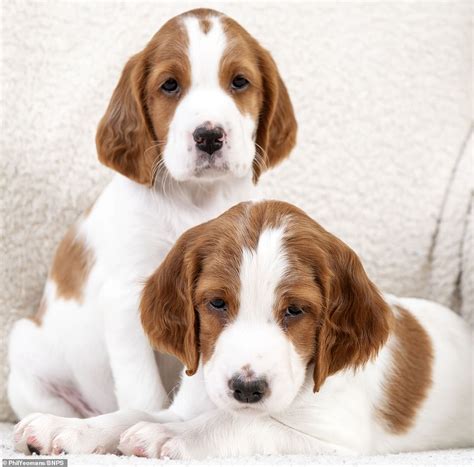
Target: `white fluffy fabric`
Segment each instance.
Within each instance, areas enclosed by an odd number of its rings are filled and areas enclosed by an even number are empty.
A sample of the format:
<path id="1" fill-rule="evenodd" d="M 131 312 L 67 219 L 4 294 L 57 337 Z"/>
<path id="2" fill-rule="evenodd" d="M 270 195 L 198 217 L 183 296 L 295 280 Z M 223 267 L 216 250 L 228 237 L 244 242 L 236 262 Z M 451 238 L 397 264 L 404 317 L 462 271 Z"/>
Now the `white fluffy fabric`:
<path id="1" fill-rule="evenodd" d="M 358 251 L 370 276 L 382 289 L 399 295 L 426 297 L 450 306 L 472 321 L 474 300 L 473 284 L 472 215 L 471 28 L 472 2 L 412 2 L 215 3 L 211 6 L 233 16 L 273 53 L 292 97 L 299 123 L 299 142 L 290 159 L 261 179 L 267 197 L 284 199 L 297 204 Z M 96 161 L 94 131 L 127 58 L 142 48 L 165 20 L 189 8 L 206 5 L 210 2 L 191 3 L 74 1 L 68 2 L 47 1 L 2 2 L 3 65 L 1 69 L 3 114 L 1 138 L 1 245 L 3 270 L 0 287 L 0 358 L 2 374 L 0 381 L 0 419 L 13 419 L 5 397 L 7 335 L 13 321 L 33 313 L 37 306 L 54 248 L 70 223 L 94 200 L 111 174 Z M 432 464 L 441 459 L 458 464 L 465 454 L 455 452 L 441 458 L 437 453 L 387 458 Z M 94 458 L 94 463 L 108 463 L 108 458 Z M 386 463 L 381 457 L 366 462 Z"/>

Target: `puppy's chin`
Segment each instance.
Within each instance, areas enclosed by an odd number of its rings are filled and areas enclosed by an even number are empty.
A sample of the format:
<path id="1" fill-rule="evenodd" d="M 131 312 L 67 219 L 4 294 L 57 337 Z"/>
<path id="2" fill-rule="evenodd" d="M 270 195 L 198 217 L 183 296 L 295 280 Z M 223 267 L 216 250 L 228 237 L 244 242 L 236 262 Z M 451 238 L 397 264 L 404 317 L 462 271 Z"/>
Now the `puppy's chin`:
<path id="1" fill-rule="evenodd" d="M 211 168 L 201 168 L 199 169 L 195 169 L 174 173 L 168 170 L 168 177 L 172 180 L 180 184 L 190 183 L 192 185 L 208 185 L 214 182 L 229 179 L 236 178 L 234 174 L 230 170 L 226 170 Z M 166 184 L 166 181 L 162 182 Z"/>
<path id="2" fill-rule="evenodd" d="M 217 397 L 214 397 L 210 394 L 212 400 L 220 410 L 227 412 L 242 415 L 246 415 L 259 416 L 266 415 L 269 413 L 267 409 L 266 404 L 262 403 L 248 404 L 240 403 L 235 400 L 229 395 L 221 395 Z"/>
<path id="3" fill-rule="evenodd" d="M 188 182 L 199 185 L 208 185 L 218 181 L 230 182 L 234 180 L 242 179 L 249 176 L 251 172 L 251 165 L 247 168 L 239 165 L 232 167 L 227 163 L 218 167 L 205 163 L 204 164 L 200 164 L 188 169 L 181 170 L 171 169 L 167 168 L 167 176 L 162 178 L 163 184 L 166 183 L 166 178 L 170 178 L 179 183 L 184 183 Z M 156 183 L 160 183 L 158 177 Z"/>
<path id="4" fill-rule="evenodd" d="M 221 400 L 219 404 L 216 404 L 220 409 L 230 413 L 241 415 L 248 415 L 253 417 L 264 416 L 271 416 L 276 415 L 288 409 L 292 404 L 274 404 L 270 401 L 268 402 L 264 401 L 260 403 L 250 404 L 233 403 L 233 401 L 229 401 L 229 403 L 225 403 Z"/>
<path id="5" fill-rule="evenodd" d="M 207 163 L 196 167 L 193 173 L 193 179 L 203 182 L 211 182 L 217 179 L 219 179 L 232 176 L 233 175 L 228 166 L 228 164 L 225 164 L 219 167 L 213 166 Z"/>
<path id="6" fill-rule="evenodd" d="M 230 412 L 234 414 L 240 415 L 244 415 L 254 417 L 260 417 L 271 414 L 263 407 L 264 406 L 260 407 L 251 405 L 243 405 L 240 407 L 232 407 L 234 408 L 227 410 Z"/>

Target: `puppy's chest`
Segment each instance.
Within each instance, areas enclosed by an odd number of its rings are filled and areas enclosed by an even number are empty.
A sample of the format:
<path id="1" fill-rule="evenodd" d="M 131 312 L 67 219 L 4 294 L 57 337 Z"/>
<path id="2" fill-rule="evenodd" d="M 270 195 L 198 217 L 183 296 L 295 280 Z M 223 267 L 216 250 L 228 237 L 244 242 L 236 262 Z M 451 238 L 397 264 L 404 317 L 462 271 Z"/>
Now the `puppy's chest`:
<path id="1" fill-rule="evenodd" d="M 98 225 L 87 225 L 88 236 L 96 256 L 97 263 L 114 275 L 118 273 L 141 277 L 151 274 L 161 262 L 182 233 L 191 227 L 207 221 L 220 213 L 220 207 L 206 210 L 189 208 L 185 209 L 173 209 L 165 206 L 164 208 L 123 211 L 119 217 L 99 220 Z"/>
<path id="2" fill-rule="evenodd" d="M 191 204 L 175 206 L 164 203 L 158 210 L 154 211 L 148 216 L 148 220 L 150 227 L 153 231 L 153 235 L 148 240 L 159 245 L 166 243 L 169 250 L 179 237 L 186 231 L 191 228 L 206 222 L 218 216 L 236 204 L 247 198 L 247 191 L 233 193 L 233 196 L 216 196 L 213 200 L 202 205 L 197 205 Z"/>

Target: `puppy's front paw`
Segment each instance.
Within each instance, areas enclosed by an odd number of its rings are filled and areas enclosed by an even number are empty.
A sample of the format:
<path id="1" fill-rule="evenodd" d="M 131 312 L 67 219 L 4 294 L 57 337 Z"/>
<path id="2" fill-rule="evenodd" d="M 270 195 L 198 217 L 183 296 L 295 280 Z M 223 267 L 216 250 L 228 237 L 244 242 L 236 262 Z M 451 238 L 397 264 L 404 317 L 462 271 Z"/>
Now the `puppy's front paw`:
<path id="1" fill-rule="evenodd" d="M 50 415 L 38 413 L 34 413 L 21 420 L 15 427 L 13 436 L 15 450 L 25 454 L 58 455 L 63 453 L 76 454 L 103 453 L 113 451 L 113 440 L 105 438 L 102 432 L 87 424 L 86 420 L 70 418 L 66 418 Z"/>
<path id="2" fill-rule="evenodd" d="M 13 433 L 13 442 L 15 450 L 24 454 L 50 454 L 52 450 L 52 442 L 56 432 L 57 426 L 57 417 L 50 415 L 39 413 L 33 413 L 21 420 L 15 427 Z"/>
<path id="3" fill-rule="evenodd" d="M 174 431 L 164 424 L 145 422 L 141 422 L 126 430 L 121 436 L 118 450 L 125 455 L 133 455 L 138 457 L 159 458 L 170 458 L 177 459 L 182 458 L 183 449 L 182 442 Z"/>
<path id="4" fill-rule="evenodd" d="M 177 437 L 173 437 L 164 443 L 161 449 L 160 458 L 163 459 L 187 459 L 189 456 L 186 455 L 186 451 L 184 439 Z"/>

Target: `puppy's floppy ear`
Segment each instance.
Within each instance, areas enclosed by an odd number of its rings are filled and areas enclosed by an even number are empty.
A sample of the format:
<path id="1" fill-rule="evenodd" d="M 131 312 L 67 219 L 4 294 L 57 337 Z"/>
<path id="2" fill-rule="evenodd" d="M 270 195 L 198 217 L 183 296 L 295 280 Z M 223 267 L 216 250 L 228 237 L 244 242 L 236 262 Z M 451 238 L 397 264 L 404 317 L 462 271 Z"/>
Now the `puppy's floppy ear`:
<path id="1" fill-rule="evenodd" d="M 143 290 L 140 307 L 142 325 L 152 344 L 156 349 L 176 356 L 187 368 L 186 374 L 191 375 L 196 372 L 199 361 L 198 339 L 199 325 L 193 302 L 193 289 L 200 271 L 200 260 L 196 247 L 196 243 L 201 234 L 202 226 L 198 226 L 184 233 L 178 240 L 154 274 L 149 278 Z"/>
<path id="2" fill-rule="evenodd" d="M 153 133 L 148 124 L 144 101 L 144 92 L 146 76 L 146 71 L 144 53 L 142 52 L 132 57 L 125 66 L 118 84 L 114 91 L 108 107 L 99 124 L 96 137 L 96 145 L 100 162 L 137 182 L 148 185 L 152 183 L 152 171 L 155 155 L 152 148 Z"/>
<path id="3" fill-rule="evenodd" d="M 317 335 L 314 376 L 314 391 L 318 391 L 326 378 L 338 371 L 347 368 L 357 368 L 376 356 L 379 350 L 388 337 L 391 316 L 391 311 L 375 286 L 368 278 L 358 257 L 348 246 L 338 239 L 329 234 L 330 239 L 328 262 L 331 269 L 325 292 L 326 298 L 326 310 L 323 311 Z"/>
<path id="4" fill-rule="evenodd" d="M 257 46 L 260 69 L 263 77 L 263 106 L 259 118 L 256 141 L 259 160 L 254 161 L 254 181 L 256 182 L 261 174 L 262 170 L 273 167 L 282 161 L 290 152 L 296 143 L 297 125 L 291 101 L 288 92 L 275 63 L 269 52 L 259 45 Z"/>

